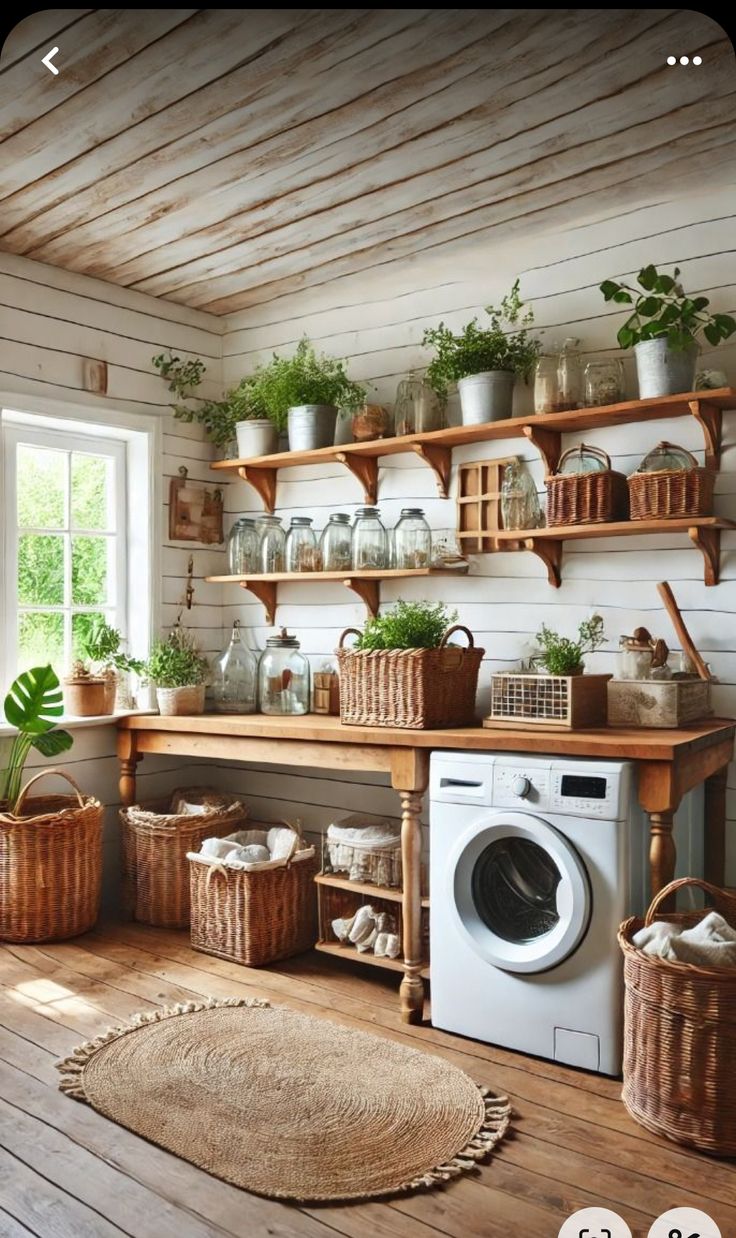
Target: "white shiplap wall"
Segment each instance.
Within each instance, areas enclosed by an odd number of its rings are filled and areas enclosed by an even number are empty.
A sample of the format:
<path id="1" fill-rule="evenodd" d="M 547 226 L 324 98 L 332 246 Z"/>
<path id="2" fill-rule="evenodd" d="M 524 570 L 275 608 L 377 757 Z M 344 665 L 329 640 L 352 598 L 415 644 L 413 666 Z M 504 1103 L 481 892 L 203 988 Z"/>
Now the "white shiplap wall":
<path id="1" fill-rule="evenodd" d="M 622 315 L 604 303 L 597 286 L 606 277 L 632 276 L 648 261 L 667 268 L 679 264 L 689 292 L 708 292 L 714 309 L 733 313 L 736 307 L 732 196 L 724 192 L 670 201 L 588 221 L 533 240 L 482 232 L 460 246 L 447 246 L 269 301 L 228 319 L 223 354 L 225 383 L 235 381 L 276 348 L 289 351 L 304 332 L 323 350 L 349 358 L 351 375 L 376 385 L 375 399 L 392 404 L 398 379 L 429 359 L 420 346 L 423 329 L 443 319 L 456 328 L 502 296 L 518 273 L 524 298 L 534 305 L 537 325 L 547 340 L 579 335 L 586 358 L 618 354 L 615 333 Z M 654 588 L 658 579 L 670 580 L 693 636 L 719 678 L 714 707 L 721 714 L 736 714 L 736 534 L 724 535 L 721 585 L 705 589 L 700 555 L 682 537 L 576 542 L 565 548 L 562 588 L 551 590 L 539 559 L 526 553 L 476 557 L 472 575 L 457 580 L 384 586 L 383 603 L 405 598 L 448 599 L 487 651 L 481 677 L 481 705 L 487 703 L 490 671 L 512 666 L 543 620 L 569 634 L 595 609 L 603 614 L 609 639 L 606 649 L 589 662 L 591 669 L 612 670 L 619 635 L 642 623 L 678 647 Z M 325 779 L 282 771 L 252 775 L 253 789 L 272 816 L 302 813 L 314 828 L 335 809 L 339 814 L 373 805 L 377 811 L 390 811 L 390 804 L 365 781 L 332 790 Z M 364 608 L 340 586 L 296 585 L 281 588 L 278 622 L 296 631 L 314 664 L 333 651 L 342 628 L 362 623 Z M 332 510 L 352 510 L 362 500 L 355 480 L 341 468 L 290 469 L 281 473 L 276 508 L 286 523 L 295 514 L 313 515 L 318 529 Z M 455 525 L 455 502 L 438 499 L 432 473 L 408 454 L 382 460 L 379 501 L 386 522 L 393 525 L 403 505 L 422 504 L 434 528 Z M 605 430 L 596 435 L 596 443 L 610 452 L 616 468 L 628 473 L 661 437 L 684 444 L 702 457 L 702 437 L 696 425 L 683 420 Z M 225 624 L 237 615 L 247 626 L 253 648 L 262 648 L 268 633 L 260 604 L 232 587 L 223 599 Z M 717 512 L 736 518 L 736 420 L 727 416 L 723 470 L 717 482 Z M 544 485 L 540 462 L 526 441 L 468 447 L 455 453 L 455 463 L 515 453 L 527 460 L 539 489 Z M 229 485 L 226 500 L 229 516 L 260 510 L 253 490 L 241 483 Z M 728 797 L 730 882 L 736 884 L 736 769 L 732 766 Z M 736 381 L 736 343 L 702 355 L 701 365 L 722 368 Z M 531 389 L 517 384 L 515 413 L 531 411 Z M 632 358 L 625 358 L 629 396 L 637 395 Z"/>

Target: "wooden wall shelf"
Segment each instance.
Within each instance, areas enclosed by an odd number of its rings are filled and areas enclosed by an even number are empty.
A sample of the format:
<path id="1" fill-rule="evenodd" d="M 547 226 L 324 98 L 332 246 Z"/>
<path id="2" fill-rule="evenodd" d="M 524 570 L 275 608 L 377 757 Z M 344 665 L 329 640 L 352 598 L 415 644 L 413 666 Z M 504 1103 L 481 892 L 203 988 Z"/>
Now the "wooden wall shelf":
<path id="1" fill-rule="evenodd" d="M 369 614 L 373 616 L 377 615 L 380 598 L 380 583 L 385 581 L 443 576 L 457 576 L 459 572 L 425 569 L 398 570 L 385 569 L 364 571 L 334 572 L 275 573 L 238 576 L 230 575 L 207 576 L 207 582 L 236 584 L 254 594 L 265 606 L 267 623 L 272 627 L 275 623 L 275 615 L 278 602 L 278 586 L 284 583 L 340 583 L 357 594 L 364 603 Z"/>
<path id="2" fill-rule="evenodd" d="M 562 547 L 565 541 L 638 535 L 664 535 L 685 531 L 704 556 L 704 583 L 709 586 L 717 585 L 719 578 L 720 539 L 721 530 L 736 528 L 736 522 L 712 516 L 617 522 L 540 528 L 541 529 L 501 531 L 494 535 L 499 550 L 526 550 L 537 554 L 545 564 L 550 584 L 558 588 L 561 582 Z"/>
<path id="3" fill-rule="evenodd" d="M 736 390 L 731 387 L 652 399 L 629 401 L 613 405 L 546 415 L 533 415 L 477 425 L 455 427 L 427 433 L 329 447 L 308 452 L 286 452 L 252 459 L 226 460 L 213 463 L 212 469 L 235 473 L 255 488 L 269 513 L 275 509 L 278 472 L 283 468 L 337 462 L 344 465 L 359 480 L 366 504 L 376 504 L 378 491 L 378 462 L 381 457 L 414 451 L 435 473 L 440 497 L 448 497 L 453 448 L 469 444 L 526 437 L 540 452 L 548 472 L 553 470 L 559 458 L 562 434 L 576 434 L 582 437 L 600 428 L 684 416 L 693 416 L 701 427 L 704 438 L 706 464 L 716 470 L 720 465 L 722 410 L 736 408 Z"/>

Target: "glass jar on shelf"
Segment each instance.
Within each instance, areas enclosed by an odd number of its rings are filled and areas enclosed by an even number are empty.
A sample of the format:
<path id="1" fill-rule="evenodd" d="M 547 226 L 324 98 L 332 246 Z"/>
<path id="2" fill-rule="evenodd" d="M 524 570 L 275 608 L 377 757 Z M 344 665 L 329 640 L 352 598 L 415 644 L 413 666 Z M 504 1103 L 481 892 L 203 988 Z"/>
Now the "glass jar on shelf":
<path id="1" fill-rule="evenodd" d="M 296 637 L 288 633 L 284 627 L 278 634 L 267 639 L 266 648 L 261 657 L 259 669 L 259 692 L 261 713 L 272 715 L 285 715 L 294 716 L 308 714 L 310 705 L 310 669 L 308 660 L 300 651 L 300 644 Z"/>
<path id="2" fill-rule="evenodd" d="M 624 399 L 624 368 L 621 359 L 612 358 L 604 360 L 587 362 L 584 371 L 584 402 L 586 407 L 604 406 L 617 403 Z"/>
<path id="3" fill-rule="evenodd" d="M 415 508 L 402 509 L 400 518 L 393 532 L 393 546 L 392 567 L 401 570 L 429 568 L 431 564 L 432 542 L 432 534 L 422 509 Z"/>
<path id="4" fill-rule="evenodd" d="M 375 570 L 388 568 L 389 563 L 389 544 L 386 530 L 380 518 L 379 508 L 371 507 L 362 507 L 357 509 L 353 528 L 352 557 L 353 570 Z"/>
<path id="5" fill-rule="evenodd" d="M 317 541 L 315 533 L 312 527 L 312 518 L 306 517 L 292 517 L 290 527 L 285 540 L 285 571 L 299 573 L 319 570 Z"/>
<path id="6" fill-rule="evenodd" d="M 285 557 L 285 534 L 280 518 L 270 515 L 259 517 L 257 523 L 259 530 L 259 560 L 261 573 L 280 573 L 284 571 Z"/>
<path id="7" fill-rule="evenodd" d="M 544 522 L 536 488 L 530 473 L 521 460 L 513 459 L 504 469 L 501 491 L 501 509 L 504 530 L 521 530 L 539 528 Z"/>
<path id="8" fill-rule="evenodd" d="M 321 535 L 320 546 L 323 571 L 350 571 L 352 567 L 352 546 L 353 532 L 348 513 L 332 513 Z"/>
<path id="9" fill-rule="evenodd" d="M 558 411 L 574 410 L 581 406 L 582 392 L 582 366 L 580 353 L 578 349 L 579 340 L 574 337 L 568 337 L 564 341 L 559 357 L 557 378 L 558 382 Z"/>
<path id="10" fill-rule="evenodd" d="M 395 434 L 399 436 L 422 433 L 443 428 L 443 406 L 436 392 L 417 372 L 411 371 L 407 377 L 398 383 L 394 411 Z"/>
<path id="11" fill-rule="evenodd" d="M 560 349 L 558 344 L 550 342 L 545 345 L 536 362 L 534 374 L 534 414 L 551 414 L 560 411 L 559 405 L 560 401 L 558 378 L 558 370 Z"/>
<path id="12" fill-rule="evenodd" d="M 212 698 L 214 710 L 219 713 L 248 714 L 256 712 L 257 704 L 258 660 L 251 650 L 244 644 L 240 629 L 240 622 L 236 619 L 233 624 L 230 640 L 226 649 L 214 659 L 212 671 Z"/>
<path id="13" fill-rule="evenodd" d="M 469 571 L 469 561 L 463 550 L 461 541 L 455 528 L 444 528 L 432 531 L 432 568 L 436 570 L 448 571 L 452 570 L 463 574 Z"/>
<path id="14" fill-rule="evenodd" d="M 256 573 L 260 570 L 258 552 L 259 538 L 254 519 L 239 517 L 229 531 L 227 542 L 227 553 L 229 573 L 233 575 L 245 576 Z"/>

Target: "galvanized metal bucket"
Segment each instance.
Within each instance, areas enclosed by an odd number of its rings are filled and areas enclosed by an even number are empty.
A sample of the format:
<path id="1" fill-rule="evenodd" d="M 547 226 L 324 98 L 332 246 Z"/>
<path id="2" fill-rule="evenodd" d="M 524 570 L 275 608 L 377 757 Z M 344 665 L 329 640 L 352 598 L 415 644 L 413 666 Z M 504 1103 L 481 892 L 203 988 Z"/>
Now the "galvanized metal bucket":
<path id="1" fill-rule="evenodd" d="M 468 376 L 458 381 L 463 425 L 476 425 L 511 417 L 515 374 L 510 371 L 490 371 Z"/>
<path id="2" fill-rule="evenodd" d="M 291 451 L 308 451 L 334 445 L 337 417 L 337 407 L 330 405 L 307 404 L 290 408 L 288 412 L 288 425 L 289 447 Z"/>
<path id="3" fill-rule="evenodd" d="M 634 350 L 636 359 L 639 394 L 641 399 L 661 397 L 694 390 L 695 372 L 699 348 L 695 343 L 690 349 L 678 350 L 670 349 L 665 336 L 637 343 Z"/>
<path id="4" fill-rule="evenodd" d="M 246 459 L 273 454 L 278 451 L 278 433 L 273 423 L 267 419 L 251 419 L 236 423 L 236 430 L 239 458 Z"/>

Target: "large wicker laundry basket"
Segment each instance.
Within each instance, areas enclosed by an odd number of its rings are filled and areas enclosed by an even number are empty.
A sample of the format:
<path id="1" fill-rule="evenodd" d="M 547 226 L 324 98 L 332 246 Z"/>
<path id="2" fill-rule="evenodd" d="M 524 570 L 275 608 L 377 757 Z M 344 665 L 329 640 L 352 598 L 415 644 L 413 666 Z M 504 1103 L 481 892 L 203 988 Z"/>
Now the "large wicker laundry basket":
<path id="1" fill-rule="evenodd" d="M 97 920 L 101 894 L 103 807 L 95 798 L 83 795 L 75 780 L 65 771 L 49 769 L 34 775 L 23 788 L 14 815 L 0 810 L 0 940 L 23 943 L 65 939 L 88 931 Z M 62 794 L 28 797 L 29 789 L 41 779 L 50 775 L 65 778 L 74 789 L 74 795 Z"/>
<path id="2" fill-rule="evenodd" d="M 158 927 L 185 928 L 190 924 L 190 888 L 187 853 L 198 850 L 204 838 L 224 836 L 240 828 L 246 819 L 248 810 L 242 803 L 211 788 L 196 788 L 176 791 L 169 799 L 142 806 L 134 805 L 120 812 L 126 909 L 137 921 Z M 201 805 L 202 813 L 171 812 L 177 799 Z"/>
<path id="3" fill-rule="evenodd" d="M 625 1021 L 623 1102 L 631 1115 L 650 1131 L 702 1151 L 721 1156 L 736 1156 L 736 1095 L 733 1075 L 736 1064 L 736 970 L 688 964 L 647 955 L 633 945 L 633 934 L 656 918 L 685 926 L 695 925 L 706 913 L 702 910 L 658 916 L 658 909 L 675 891 L 692 885 L 708 892 L 717 908 L 731 924 L 736 925 L 736 894 L 699 880 L 686 878 L 668 884 L 653 900 L 644 920 L 632 918 L 620 925 L 619 940 L 624 956 L 625 998 Z"/>

